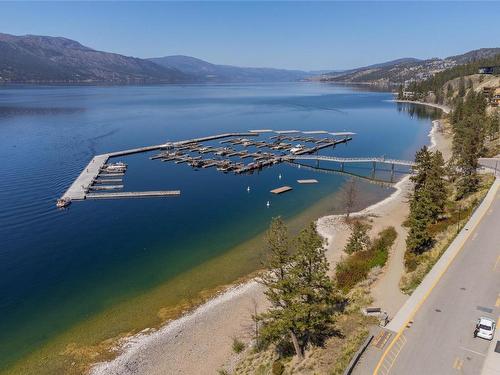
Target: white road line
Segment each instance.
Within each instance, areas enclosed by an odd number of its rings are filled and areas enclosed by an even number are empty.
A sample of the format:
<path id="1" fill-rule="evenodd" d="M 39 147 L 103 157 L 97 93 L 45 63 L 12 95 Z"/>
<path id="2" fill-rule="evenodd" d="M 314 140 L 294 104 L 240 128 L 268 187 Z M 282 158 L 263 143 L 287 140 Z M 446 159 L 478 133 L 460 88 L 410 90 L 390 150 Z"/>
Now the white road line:
<path id="1" fill-rule="evenodd" d="M 486 357 L 486 354 L 481 353 L 473 350 L 462 347 L 458 347 L 461 349 L 475 354 L 478 355 L 485 357 Z"/>

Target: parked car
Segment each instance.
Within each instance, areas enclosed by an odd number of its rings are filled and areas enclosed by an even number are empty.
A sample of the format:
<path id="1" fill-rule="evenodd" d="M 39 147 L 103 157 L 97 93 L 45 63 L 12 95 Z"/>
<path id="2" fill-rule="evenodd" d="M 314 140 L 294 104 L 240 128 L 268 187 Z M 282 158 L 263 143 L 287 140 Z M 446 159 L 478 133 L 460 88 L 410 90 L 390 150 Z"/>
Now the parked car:
<path id="1" fill-rule="evenodd" d="M 475 331 L 474 332 L 474 337 L 479 337 L 488 340 L 492 340 L 495 330 L 495 323 L 492 319 L 484 317 L 480 317 L 477 322 Z"/>

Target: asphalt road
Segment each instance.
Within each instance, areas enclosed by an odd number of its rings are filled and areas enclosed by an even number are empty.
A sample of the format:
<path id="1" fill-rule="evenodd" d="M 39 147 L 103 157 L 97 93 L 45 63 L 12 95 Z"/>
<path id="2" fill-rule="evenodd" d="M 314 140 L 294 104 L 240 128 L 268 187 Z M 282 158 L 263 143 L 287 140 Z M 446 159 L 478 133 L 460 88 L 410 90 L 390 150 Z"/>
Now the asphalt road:
<path id="1" fill-rule="evenodd" d="M 411 328 L 405 330 L 390 354 L 394 359 L 390 368 L 379 372 L 384 374 L 419 375 L 480 374 L 490 342 L 473 336 L 475 322 L 481 316 L 490 317 L 496 322 L 500 314 L 500 189 L 489 209 L 446 272 L 416 313 Z"/>

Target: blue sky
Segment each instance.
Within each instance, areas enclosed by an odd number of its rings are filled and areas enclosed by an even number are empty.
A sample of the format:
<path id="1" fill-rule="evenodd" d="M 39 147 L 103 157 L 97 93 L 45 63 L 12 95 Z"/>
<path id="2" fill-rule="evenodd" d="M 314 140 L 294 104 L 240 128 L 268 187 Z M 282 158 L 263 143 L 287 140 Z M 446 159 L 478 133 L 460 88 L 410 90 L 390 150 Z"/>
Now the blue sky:
<path id="1" fill-rule="evenodd" d="M 62 36 L 76 40 L 91 48 L 140 57 L 153 57 L 176 54 L 195 56 L 211 62 L 244 66 L 261 66 L 304 69 L 340 69 L 366 65 L 403 57 L 444 57 L 483 47 L 500 47 L 500 34 L 499 30 L 500 2 L 386 2 L 306 2 L 180 2 L 96 2 L 10 3 L 0 2 L 0 32 L 20 35 L 29 34 Z"/>

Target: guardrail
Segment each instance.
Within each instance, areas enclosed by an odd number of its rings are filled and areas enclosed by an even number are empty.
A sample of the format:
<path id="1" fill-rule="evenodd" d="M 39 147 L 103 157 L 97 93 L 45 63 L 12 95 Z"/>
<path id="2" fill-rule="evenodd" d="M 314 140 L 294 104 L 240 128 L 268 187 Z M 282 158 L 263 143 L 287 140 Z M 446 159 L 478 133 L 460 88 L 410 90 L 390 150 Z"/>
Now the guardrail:
<path id="1" fill-rule="evenodd" d="M 362 355 L 373 339 L 375 335 L 371 334 L 370 334 L 355 354 L 349 363 L 344 372 L 343 375 L 351 375 L 358 362 Z"/>

